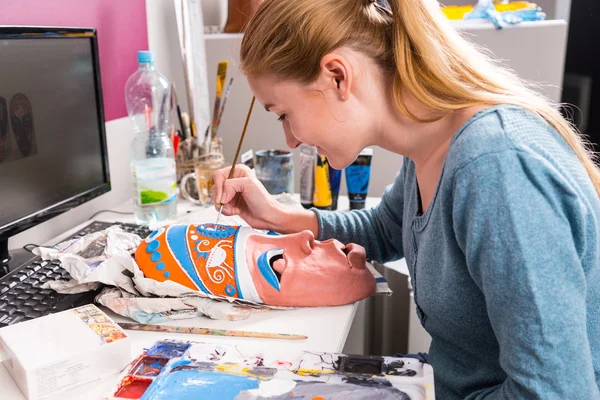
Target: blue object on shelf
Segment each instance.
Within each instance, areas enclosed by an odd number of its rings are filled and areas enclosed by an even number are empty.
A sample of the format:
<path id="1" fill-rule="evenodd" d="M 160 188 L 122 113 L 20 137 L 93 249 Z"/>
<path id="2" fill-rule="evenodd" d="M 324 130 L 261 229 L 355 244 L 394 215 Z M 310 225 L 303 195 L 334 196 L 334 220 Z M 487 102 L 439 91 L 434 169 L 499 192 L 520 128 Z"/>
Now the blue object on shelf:
<path id="1" fill-rule="evenodd" d="M 496 29 L 502 29 L 503 26 L 517 24 L 524 21 L 538 21 L 545 20 L 546 16 L 540 7 L 532 9 L 525 9 L 510 11 L 498 12 L 495 7 L 492 0 L 478 0 L 471 12 L 467 13 L 464 17 L 464 19 L 486 19 L 492 22 Z"/>

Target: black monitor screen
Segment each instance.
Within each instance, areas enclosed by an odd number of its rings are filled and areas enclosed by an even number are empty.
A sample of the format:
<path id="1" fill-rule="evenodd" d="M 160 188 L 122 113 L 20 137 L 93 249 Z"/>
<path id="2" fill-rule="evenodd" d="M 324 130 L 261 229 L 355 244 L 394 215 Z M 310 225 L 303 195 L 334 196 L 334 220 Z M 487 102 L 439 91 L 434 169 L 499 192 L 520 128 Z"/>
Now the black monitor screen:
<path id="1" fill-rule="evenodd" d="M 101 115 L 95 78 L 96 64 L 92 39 L 84 37 L 28 38 L 4 36 L 0 35 L 0 230 L 18 221 L 108 183 L 108 177 L 104 157 L 104 133 L 99 119 Z"/>

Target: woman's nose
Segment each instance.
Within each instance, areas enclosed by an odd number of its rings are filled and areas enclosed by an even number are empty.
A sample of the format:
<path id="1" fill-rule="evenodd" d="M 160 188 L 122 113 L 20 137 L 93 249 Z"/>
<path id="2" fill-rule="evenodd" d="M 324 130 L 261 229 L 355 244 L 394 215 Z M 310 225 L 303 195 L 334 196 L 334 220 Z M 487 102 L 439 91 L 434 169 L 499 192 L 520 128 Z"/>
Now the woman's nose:
<path id="1" fill-rule="evenodd" d="M 298 147 L 301 143 L 298 139 L 294 136 L 289 127 L 284 126 L 284 130 L 286 139 L 286 143 L 289 148 L 293 149 Z"/>

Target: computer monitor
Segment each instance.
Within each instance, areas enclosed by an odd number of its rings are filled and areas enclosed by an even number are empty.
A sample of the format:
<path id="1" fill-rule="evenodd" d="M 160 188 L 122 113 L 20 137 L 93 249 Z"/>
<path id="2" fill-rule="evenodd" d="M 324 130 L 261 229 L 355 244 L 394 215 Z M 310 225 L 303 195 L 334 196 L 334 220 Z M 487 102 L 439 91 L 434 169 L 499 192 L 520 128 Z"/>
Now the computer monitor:
<path id="1" fill-rule="evenodd" d="M 0 266 L 5 270 L 10 258 L 8 238 L 69 210 L 110 190 L 110 184 L 96 33 L 95 29 L 28 27 L 0 27 Z"/>

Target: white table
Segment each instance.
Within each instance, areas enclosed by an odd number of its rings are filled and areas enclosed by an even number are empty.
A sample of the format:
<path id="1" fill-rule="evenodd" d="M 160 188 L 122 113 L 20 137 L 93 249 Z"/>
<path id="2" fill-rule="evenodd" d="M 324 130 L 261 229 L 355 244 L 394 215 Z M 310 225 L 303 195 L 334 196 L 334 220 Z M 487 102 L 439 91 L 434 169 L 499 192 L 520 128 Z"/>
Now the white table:
<path id="1" fill-rule="evenodd" d="M 253 314 L 247 320 L 237 321 L 214 320 L 202 317 L 167 323 L 173 325 L 283 333 L 290 333 L 307 335 L 308 339 L 302 341 L 240 338 L 215 336 L 165 333 L 137 331 L 127 331 L 132 347 L 132 359 L 158 340 L 168 338 L 227 344 L 242 344 L 246 347 L 266 348 L 281 351 L 282 356 L 288 354 L 296 354 L 301 350 L 317 351 L 342 352 L 351 325 L 359 303 L 336 307 L 301 308 L 289 311 L 271 311 Z M 89 383 L 48 398 L 52 400 L 65 399 L 97 399 L 111 394 L 118 382 L 118 375 Z M 20 400 L 25 398 L 6 370 L 0 367 L 0 399 Z M 107 213 L 98 215 L 95 219 L 105 221 L 134 222 L 133 214 L 125 215 Z M 46 244 L 56 244 L 76 232 L 89 222 L 85 222 Z M 178 206 L 178 213 L 182 215 L 199 208 L 181 200 Z M 132 202 L 128 201 L 113 211 L 132 212 Z M 107 309 L 103 309 L 118 322 L 131 321 L 114 313 Z M 339 210 L 348 209 L 348 198 L 339 197 Z M 373 198 L 368 200 L 367 206 L 375 205 L 380 199 Z"/>

